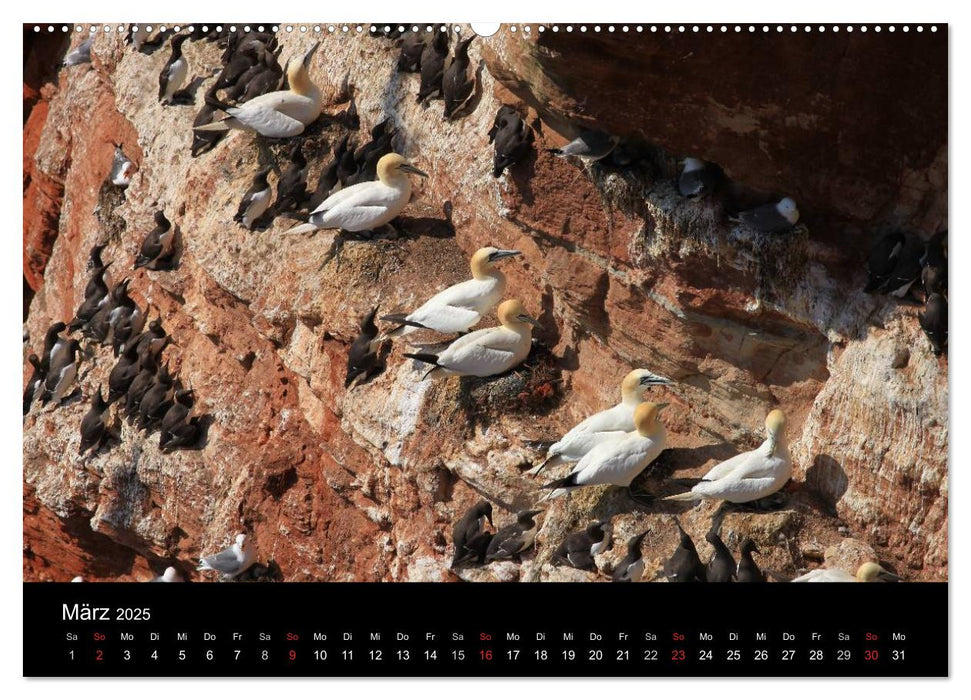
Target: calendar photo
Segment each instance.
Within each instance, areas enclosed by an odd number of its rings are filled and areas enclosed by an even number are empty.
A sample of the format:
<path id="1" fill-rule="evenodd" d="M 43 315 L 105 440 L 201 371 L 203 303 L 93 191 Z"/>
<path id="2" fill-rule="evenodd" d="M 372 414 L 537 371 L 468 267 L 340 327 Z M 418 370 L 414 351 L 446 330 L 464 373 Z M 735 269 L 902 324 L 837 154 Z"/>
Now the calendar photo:
<path id="1" fill-rule="evenodd" d="M 206 23 L 23 24 L 23 576 L 25 597 L 43 610 L 35 640 L 54 629 L 55 660 L 24 675 L 716 675 L 947 675 L 947 657 L 914 640 L 947 633 L 949 396 L 948 385 L 948 24 L 724 24 Z M 777 600 L 802 624 L 793 640 L 779 618 L 754 621 L 732 611 Z M 653 616 L 606 624 L 587 600 L 593 590 L 619 609 L 652 608 Z M 260 599 L 250 625 L 220 626 L 219 611 L 247 609 Z M 707 615 L 683 614 L 699 597 L 731 603 Z M 835 625 L 876 609 L 899 611 L 893 620 Z M 394 627 L 374 608 L 376 595 L 397 610 Z M 427 618 L 430 608 L 465 612 Z M 309 601 L 330 599 L 326 615 Z"/>

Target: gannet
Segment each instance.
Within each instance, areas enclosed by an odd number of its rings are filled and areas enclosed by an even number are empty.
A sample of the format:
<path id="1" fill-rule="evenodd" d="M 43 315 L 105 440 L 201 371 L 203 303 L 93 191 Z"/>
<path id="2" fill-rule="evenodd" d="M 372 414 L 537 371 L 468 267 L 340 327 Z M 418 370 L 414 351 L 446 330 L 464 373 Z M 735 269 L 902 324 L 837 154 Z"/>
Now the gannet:
<path id="1" fill-rule="evenodd" d="M 344 188 L 333 194 L 311 213 L 308 223 L 290 229 L 285 233 L 305 233 L 321 229 L 338 229 L 350 232 L 361 232 L 374 230 L 391 222 L 407 206 L 411 193 L 411 184 L 408 173 L 427 178 L 427 174 L 412 165 L 401 155 L 391 152 L 380 159 L 377 166 L 377 180 L 361 183 Z"/>
<path id="2" fill-rule="evenodd" d="M 736 573 L 736 580 L 741 583 L 758 582 L 766 582 L 766 577 L 755 562 L 752 553 L 759 553 L 760 551 L 752 539 L 746 538 L 741 543 L 739 548 L 740 554 L 740 558 Z"/>
<path id="3" fill-rule="evenodd" d="M 554 466 L 579 460 L 600 443 L 620 436 L 634 430 L 634 410 L 644 402 L 647 389 L 653 386 L 671 385 L 672 381 L 644 369 L 636 369 L 627 374 L 621 384 L 621 402 L 613 407 L 590 416 L 574 427 L 549 448 L 545 461 L 530 471 L 529 474 L 539 474 L 546 466 Z"/>
<path id="4" fill-rule="evenodd" d="M 666 500 L 678 500 L 687 501 L 707 499 L 721 499 L 734 503 L 745 503 L 766 497 L 780 490 L 792 476 L 792 465 L 785 433 L 785 415 L 781 410 L 775 409 L 769 413 L 765 420 L 767 439 L 755 450 L 740 454 L 713 467 L 691 491 L 666 498 Z"/>
<path id="5" fill-rule="evenodd" d="M 116 143 L 115 148 L 112 165 L 109 177 L 113 185 L 120 187 L 126 187 L 130 184 L 131 176 L 134 171 L 134 163 L 124 154 L 122 145 Z"/>
<path id="6" fill-rule="evenodd" d="M 174 254 L 173 246 L 176 232 L 161 209 L 154 214 L 155 228 L 148 233 L 144 239 L 134 264 L 134 268 L 146 267 L 152 270 L 158 270 L 160 265 L 164 265 L 171 261 Z"/>
<path id="7" fill-rule="evenodd" d="M 80 437 L 79 455 L 92 448 L 96 451 L 101 444 L 106 432 L 105 417 L 108 410 L 108 404 L 103 400 L 101 386 L 92 398 L 90 408 L 82 420 L 80 427 Z"/>
<path id="8" fill-rule="evenodd" d="M 593 571 L 597 569 L 594 556 L 605 550 L 609 543 L 609 538 L 604 528 L 605 522 L 597 521 L 589 525 L 582 531 L 568 535 L 554 553 L 551 560 L 554 565 L 564 565 L 583 570 Z"/>
<path id="9" fill-rule="evenodd" d="M 505 290 L 506 280 L 504 275 L 495 265 L 498 261 L 522 254 L 517 250 L 504 250 L 489 246 L 479 249 L 472 256 L 470 262 L 472 279 L 455 284 L 436 294 L 410 314 L 395 314 L 384 316 L 381 320 L 401 324 L 387 333 L 384 337 L 400 337 L 424 328 L 447 334 L 464 332 L 475 326 L 485 314 L 489 313 L 502 298 Z"/>
<path id="10" fill-rule="evenodd" d="M 635 407 L 633 416 L 634 430 L 627 432 L 619 432 L 612 438 L 600 442 L 582 457 L 568 476 L 547 484 L 542 487 L 554 489 L 546 498 L 555 498 L 581 487 L 607 484 L 629 488 L 631 483 L 664 449 L 666 442 L 666 431 L 659 419 L 659 414 L 669 404 L 646 402 Z"/>
<path id="11" fill-rule="evenodd" d="M 376 338 L 379 332 L 374 320 L 378 308 L 374 307 L 360 322 L 360 332 L 353 342 L 348 354 L 347 367 L 344 386 L 348 389 L 359 376 L 364 375 L 365 381 L 377 369 L 378 351 L 382 341 Z"/>
<path id="12" fill-rule="evenodd" d="M 539 327 L 539 322 L 527 314 L 521 302 L 517 300 L 508 300 L 499 305 L 497 313 L 501 326 L 478 330 L 458 338 L 439 354 L 419 353 L 405 353 L 406 356 L 435 366 L 423 376 L 436 378 L 451 375 L 485 377 L 501 374 L 519 365 L 528 356 L 532 343 L 531 326 Z"/>
<path id="13" fill-rule="evenodd" d="M 643 575 L 646 565 L 640 550 L 643 540 L 649 532 L 645 531 L 629 539 L 627 546 L 627 552 L 624 558 L 618 563 L 614 569 L 611 577 L 613 582 L 639 582 Z"/>
<path id="14" fill-rule="evenodd" d="M 525 158 L 529 151 L 533 138 L 532 130 L 513 108 L 503 105 L 498 112 L 493 126 L 489 133 L 489 141 L 494 143 L 493 176 L 497 178 L 501 176 L 505 169 Z"/>
<path id="15" fill-rule="evenodd" d="M 668 582 L 706 582 L 706 568 L 699 558 L 694 543 L 676 519 L 676 523 L 680 536 L 679 545 L 670 559 L 665 563 L 664 574 Z"/>
<path id="16" fill-rule="evenodd" d="M 866 562 L 859 567 L 855 576 L 840 568 L 824 568 L 814 570 L 793 579 L 792 582 L 813 582 L 836 583 L 859 582 L 896 582 L 902 580 L 900 576 L 890 573 L 874 562 Z"/>
<path id="17" fill-rule="evenodd" d="M 934 293 L 927 298 L 924 311 L 918 314 L 918 320 L 932 346 L 934 354 L 939 356 L 943 353 L 948 341 L 948 301 L 942 294 Z"/>
<path id="18" fill-rule="evenodd" d="M 40 389 L 43 385 L 46 374 L 44 367 L 36 354 L 32 353 L 28 357 L 28 361 L 33 368 L 32 373 L 26 385 L 23 395 L 23 415 L 27 415 L 34 400 L 37 396 Z"/>
<path id="19" fill-rule="evenodd" d="M 711 544 L 714 550 L 706 568 L 706 581 L 710 583 L 727 583 L 733 581 L 737 567 L 731 552 L 719 536 L 720 522 L 715 521 L 712 525 L 705 537 L 706 541 Z"/>
<path id="20" fill-rule="evenodd" d="M 158 99 L 163 104 L 171 104 L 176 93 L 182 88 L 188 73 L 188 63 L 182 52 L 182 44 L 190 37 L 186 33 L 174 36 L 171 41 L 172 53 L 159 75 L 159 84 Z"/>
<path id="21" fill-rule="evenodd" d="M 598 161 L 609 155 L 616 147 L 621 138 L 602 131 L 595 130 L 593 131 L 584 131 L 575 139 L 561 148 L 546 149 L 550 152 L 560 157 L 576 156 L 589 161 Z"/>
<path id="22" fill-rule="evenodd" d="M 91 62 L 91 50 L 94 39 L 94 35 L 92 35 L 66 56 L 62 63 L 63 68 Z"/>
<path id="23" fill-rule="evenodd" d="M 732 218 L 733 221 L 738 221 L 761 232 L 768 233 L 780 233 L 790 230 L 798 221 L 800 215 L 795 201 L 789 197 L 785 197 L 777 203 L 766 204 L 753 209 L 740 212 L 737 216 Z"/>
<path id="24" fill-rule="evenodd" d="M 495 560 L 516 558 L 533 545 L 538 528 L 535 516 L 542 512 L 542 510 L 526 510 L 518 513 L 516 521 L 501 528 L 491 540 L 487 549 L 486 561 L 490 562 Z"/>
<path id="25" fill-rule="evenodd" d="M 152 582 L 183 582 L 184 580 L 175 567 L 170 566 L 165 569 L 162 575 L 152 579 Z"/>
<path id="26" fill-rule="evenodd" d="M 454 553 L 450 569 L 466 563 L 484 563 L 488 546 L 494 534 L 486 530 L 486 524 L 493 526 L 492 520 L 493 506 L 487 501 L 481 500 L 469 509 L 453 527 L 452 536 L 454 547 Z"/>
<path id="27" fill-rule="evenodd" d="M 475 93 L 476 80 L 475 71 L 470 78 L 468 72 L 470 61 L 468 54 L 469 45 L 477 35 L 473 32 L 469 37 L 461 41 L 456 45 L 451 63 L 444 71 L 442 81 L 442 92 L 444 103 L 444 119 L 449 120 L 461 115 L 468 106 Z"/>
<path id="28" fill-rule="evenodd" d="M 251 185 L 241 200 L 234 220 L 245 228 L 252 229 L 255 223 L 269 208 L 272 197 L 272 189 L 266 180 L 271 169 L 265 168 L 257 173 L 253 180 Z"/>
<path id="29" fill-rule="evenodd" d="M 197 570 L 214 570 L 220 572 L 223 580 L 231 580 L 251 567 L 256 563 L 256 555 L 251 541 L 244 533 L 236 536 L 234 545 L 213 555 L 202 557 Z"/>
<path id="30" fill-rule="evenodd" d="M 700 159 L 690 157 L 684 159 L 682 172 L 679 179 L 679 191 L 682 196 L 689 197 L 700 197 L 713 193 L 718 187 L 725 175 L 716 164 L 707 162 Z"/>
<path id="31" fill-rule="evenodd" d="M 320 116 L 322 106 L 320 89 L 310 80 L 308 72 L 309 62 L 321 43 L 317 42 L 305 54 L 302 60 L 289 62 L 287 70 L 289 89 L 266 93 L 236 107 L 215 101 L 214 105 L 225 111 L 230 116 L 210 124 L 194 127 L 198 131 L 217 131 L 231 128 L 249 130 L 270 138 L 286 138 L 299 135 Z"/>

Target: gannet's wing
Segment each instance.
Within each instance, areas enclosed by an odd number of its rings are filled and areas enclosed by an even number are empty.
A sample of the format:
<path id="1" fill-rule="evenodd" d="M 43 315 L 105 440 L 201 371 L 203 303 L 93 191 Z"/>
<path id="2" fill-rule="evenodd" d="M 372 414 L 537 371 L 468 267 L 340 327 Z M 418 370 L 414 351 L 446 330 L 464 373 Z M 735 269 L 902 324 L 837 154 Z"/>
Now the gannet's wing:
<path id="1" fill-rule="evenodd" d="M 407 316 L 407 320 L 420 324 L 425 327 L 444 333 L 460 332 L 466 330 L 477 323 L 482 318 L 477 310 L 449 305 L 432 305 L 427 303 Z"/>
<path id="2" fill-rule="evenodd" d="M 702 478 L 707 481 L 714 481 L 725 477 L 744 464 L 753 454 L 752 452 L 743 452 L 718 464 L 708 471 Z"/>
<path id="3" fill-rule="evenodd" d="M 273 138 L 284 138 L 296 136 L 304 132 L 305 127 L 302 122 L 287 115 L 282 112 L 267 106 L 254 105 L 253 100 L 239 107 L 232 108 L 226 111 L 244 126 L 257 132 L 262 135 Z"/>

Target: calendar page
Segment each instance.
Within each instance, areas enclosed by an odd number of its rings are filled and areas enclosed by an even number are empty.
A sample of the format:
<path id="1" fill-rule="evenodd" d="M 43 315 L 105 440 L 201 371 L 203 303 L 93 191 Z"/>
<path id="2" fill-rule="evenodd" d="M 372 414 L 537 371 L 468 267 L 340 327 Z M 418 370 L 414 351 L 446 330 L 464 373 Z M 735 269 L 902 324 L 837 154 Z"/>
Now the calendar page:
<path id="1" fill-rule="evenodd" d="M 734 24 L 160 23 L 23 25 L 23 557 L 25 676 L 948 676 L 948 26 L 944 24 Z"/>

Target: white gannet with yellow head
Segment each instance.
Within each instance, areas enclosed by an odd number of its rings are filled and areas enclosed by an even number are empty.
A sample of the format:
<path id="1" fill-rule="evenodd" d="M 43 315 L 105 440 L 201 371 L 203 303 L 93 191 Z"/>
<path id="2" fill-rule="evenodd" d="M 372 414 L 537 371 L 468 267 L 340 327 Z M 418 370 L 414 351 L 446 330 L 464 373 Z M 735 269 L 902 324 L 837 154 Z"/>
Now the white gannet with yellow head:
<path id="1" fill-rule="evenodd" d="M 634 410 L 645 401 L 645 392 L 652 386 L 671 385 L 671 380 L 653 373 L 645 369 L 635 369 L 627 374 L 621 384 L 621 403 L 590 416 L 574 427 L 549 448 L 545 461 L 530 471 L 529 474 L 539 474 L 545 467 L 578 461 L 598 444 L 634 430 Z"/>
<path id="2" fill-rule="evenodd" d="M 633 430 L 608 439 L 593 447 L 576 465 L 570 475 L 543 486 L 553 489 L 545 498 L 556 498 L 580 487 L 607 484 L 629 488 L 632 481 L 661 454 L 666 444 L 666 431 L 659 419 L 660 412 L 669 404 L 646 402 L 637 405 L 633 413 Z"/>
<path id="3" fill-rule="evenodd" d="M 320 45 L 318 41 L 306 52 L 301 60 L 288 61 L 287 72 L 289 89 L 271 92 L 258 96 L 238 106 L 231 106 L 209 97 L 206 102 L 225 111 L 229 116 L 205 125 L 194 127 L 195 131 L 220 131 L 230 129 L 241 129 L 256 132 L 264 136 L 274 138 L 286 138 L 299 135 L 320 116 L 322 108 L 321 90 L 311 81 L 308 70 L 311 59 Z"/>
<path id="4" fill-rule="evenodd" d="M 299 225 L 284 232 L 290 234 L 311 232 L 322 229 L 337 229 L 349 232 L 364 232 L 374 230 L 389 223 L 398 216 L 408 203 L 411 195 L 411 183 L 408 173 L 427 178 L 428 174 L 410 164 L 401 154 L 390 153 L 381 157 L 377 164 L 377 180 L 359 183 L 340 190 L 330 196 L 310 214 L 309 223 Z"/>
<path id="5" fill-rule="evenodd" d="M 767 437 L 759 448 L 738 455 L 715 466 L 688 492 L 669 497 L 665 500 L 680 500 L 687 501 L 707 499 L 716 500 L 720 499 L 735 503 L 745 503 L 766 497 L 780 490 L 792 476 L 792 462 L 789 454 L 785 431 L 785 414 L 776 408 L 767 415 L 765 422 Z"/>
<path id="6" fill-rule="evenodd" d="M 497 312 L 501 325 L 497 327 L 482 329 L 458 338 L 439 354 L 417 353 L 404 356 L 434 365 L 425 376 L 439 377 L 451 375 L 485 377 L 501 374 L 517 366 L 528 356 L 532 342 L 532 327 L 540 324 L 528 314 L 520 301 L 512 299 L 499 304 Z"/>
<path id="7" fill-rule="evenodd" d="M 855 576 L 842 569 L 836 568 L 824 568 L 814 570 L 793 579 L 792 582 L 897 582 L 902 580 L 900 577 L 887 571 L 876 562 L 866 562 L 859 567 Z"/>
<path id="8" fill-rule="evenodd" d="M 506 258 L 521 255 L 519 250 L 505 250 L 492 247 L 485 247 L 476 251 L 471 258 L 472 279 L 455 284 L 436 294 L 413 312 L 406 314 L 395 314 L 384 316 L 381 320 L 399 323 L 397 327 L 386 333 L 383 337 L 399 337 L 421 329 L 428 329 L 443 333 L 463 333 L 474 326 L 500 302 L 505 290 L 506 278 L 494 263 Z"/>

